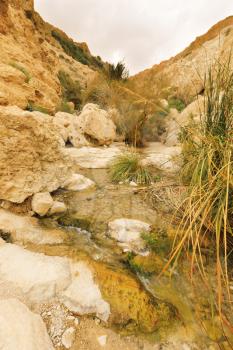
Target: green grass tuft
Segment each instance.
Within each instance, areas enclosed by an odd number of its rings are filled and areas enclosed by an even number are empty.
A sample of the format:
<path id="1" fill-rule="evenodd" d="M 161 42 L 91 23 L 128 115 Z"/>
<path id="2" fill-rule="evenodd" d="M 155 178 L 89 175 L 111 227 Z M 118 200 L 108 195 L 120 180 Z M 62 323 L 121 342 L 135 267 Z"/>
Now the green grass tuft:
<path id="1" fill-rule="evenodd" d="M 149 171 L 148 167 L 142 165 L 140 155 L 134 151 L 128 151 L 123 154 L 117 157 L 112 163 L 110 168 L 110 172 L 112 181 L 116 183 L 129 181 L 133 181 L 141 185 L 147 185 L 151 183 L 153 178 L 150 171 Z"/>
<path id="2" fill-rule="evenodd" d="M 22 72 L 25 76 L 25 83 L 29 83 L 31 78 L 31 74 L 29 73 L 27 69 L 20 64 L 16 62 L 11 62 L 10 65 L 11 66 L 16 69 Z"/>

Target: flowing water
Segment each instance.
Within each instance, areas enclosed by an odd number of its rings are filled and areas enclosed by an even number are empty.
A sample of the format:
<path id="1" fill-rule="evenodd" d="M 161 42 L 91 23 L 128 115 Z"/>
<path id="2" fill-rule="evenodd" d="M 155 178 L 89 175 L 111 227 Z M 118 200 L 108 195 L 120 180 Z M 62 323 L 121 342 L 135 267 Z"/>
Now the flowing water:
<path id="1" fill-rule="evenodd" d="M 175 342 L 181 341 L 190 344 L 186 349 L 231 349 L 226 338 L 220 330 L 218 317 L 210 313 L 211 307 L 210 298 L 201 280 L 196 280 L 194 289 L 191 285 L 188 272 L 188 262 L 183 261 L 180 267 L 176 269 L 172 277 L 167 274 L 158 279 L 158 274 L 141 274 L 140 271 L 133 270 L 128 261 L 128 255 L 122 253 L 122 249 L 111 239 L 106 235 L 108 222 L 117 218 L 128 218 L 141 220 L 163 229 L 169 226 L 169 216 L 158 208 L 152 208 L 145 198 L 142 188 L 125 185 L 112 185 L 107 170 L 83 170 L 83 174 L 97 183 L 97 189 L 87 192 L 56 192 L 56 198 L 65 201 L 69 209 L 69 215 L 58 220 L 50 219 L 41 220 L 42 225 L 49 227 L 59 225 L 62 230 L 66 232 L 67 240 L 64 244 L 49 246 L 35 246 L 31 245 L 30 249 L 53 255 L 67 256 L 73 259 L 83 259 L 89 261 L 100 270 L 99 277 L 100 286 L 104 294 L 106 289 L 111 287 L 111 278 L 106 278 L 101 286 L 101 279 L 107 270 L 116 273 L 119 282 L 122 275 L 139 280 L 141 286 L 158 300 L 163 300 L 176 307 L 176 314 L 173 320 L 162 326 L 158 331 L 148 334 L 143 334 L 135 328 L 129 328 L 125 332 L 133 333 L 141 337 L 145 337 L 152 342 Z M 167 256 L 161 251 L 160 261 L 165 263 Z M 122 327 L 117 329 L 122 332 Z"/>

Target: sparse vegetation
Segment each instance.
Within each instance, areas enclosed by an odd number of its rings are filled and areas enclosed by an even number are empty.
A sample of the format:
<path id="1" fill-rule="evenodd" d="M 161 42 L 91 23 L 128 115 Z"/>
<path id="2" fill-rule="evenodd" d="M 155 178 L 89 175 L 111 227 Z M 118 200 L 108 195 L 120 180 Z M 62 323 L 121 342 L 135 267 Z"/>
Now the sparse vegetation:
<path id="1" fill-rule="evenodd" d="M 51 114 L 49 110 L 48 109 L 44 107 L 31 102 L 28 102 L 28 104 L 26 110 L 30 111 L 31 112 L 36 111 L 46 114 L 50 115 Z"/>
<path id="2" fill-rule="evenodd" d="M 68 108 L 66 102 L 73 102 L 75 106 L 76 109 L 79 109 L 82 100 L 81 95 L 81 87 L 79 82 L 72 79 L 69 74 L 62 70 L 60 70 L 58 74 L 58 76 L 60 83 L 62 87 L 62 93 L 63 99 L 62 103 L 64 108 Z"/>
<path id="3" fill-rule="evenodd" d="M 186 105 L 184 101 L 182 99 L 175 97 L 170 97 L 168 101 L 169 105 L 169 108 L 174 108 L 178 110 L 180 112 L 181 112 L 185 109 Z"/>
<path id="4" fill-rule="evenodd" d="M 59 42 L 66 54 L 70 56 L 77 61 L 85 65 L 93 66 L 96 68 L 102 69 L 104 64 L 101 60 L 100 57 L 95 57 L 87 54 L 83 49 L 83 48 L 67 37 L 62 35 L 58 32 L 53 30 L 51 33 L 54 38 Z"/>
<path id="5" fill-rule="evenodd" d="M 74 114 L 74 110 L 69 103 L 70 102 L 68 102 L 64 100 L 63 99 L 57 107 L 56 110 L 58 112 L 63 112 L 71 114 Z"/>
<path id="6" fill-rule="evenodd" d="M 11 62 L 10 65 L 11 66 L 20 71 L 25 75 L 25 83 L 29 83 L 30 79 L 31 79 L 31 75 L 25 67 L 20 64 L 16 62 Z"/>
<path id="7" fill-rule="evenodd" d="M 118 157 L 113 161 L 111 165 L 110 170 L 111 177 L 113 182 L 117 183 L 122 182 L 133 181 L 138 184 L 142 185 L 146 185 L 151 183 L 153 178 L 150 171 L 147 166 L 141 165 L 141 159 L 139 154 L 133 150 L 126 152 Z"/>

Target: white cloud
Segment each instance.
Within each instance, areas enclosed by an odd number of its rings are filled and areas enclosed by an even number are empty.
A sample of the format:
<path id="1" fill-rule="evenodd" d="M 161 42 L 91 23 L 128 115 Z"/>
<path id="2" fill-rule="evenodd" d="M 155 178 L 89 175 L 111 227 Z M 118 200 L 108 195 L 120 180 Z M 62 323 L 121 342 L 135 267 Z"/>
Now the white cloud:
<path id="1" fill-rule="evenodd" d="M 46 20 L 62 29 L 76 40 L 87 42 L 93 54 L 101 56 L 104 60 L 115 61 L 124 58 L 132 74 L 138 72 L 174 55 L 186 47 L 197 36 L 203 34 L 213 25 L 221 19 L 233 14 L 233 4 L 232 0 L 163 0 L 50 0 L 35 0 L 35 6 L 37 10 Z"/>

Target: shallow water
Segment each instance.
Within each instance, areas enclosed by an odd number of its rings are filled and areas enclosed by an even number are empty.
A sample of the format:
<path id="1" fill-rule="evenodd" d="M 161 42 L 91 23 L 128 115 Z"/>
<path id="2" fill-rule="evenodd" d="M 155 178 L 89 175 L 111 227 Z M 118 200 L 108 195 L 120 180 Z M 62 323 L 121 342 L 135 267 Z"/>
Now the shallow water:
<path id="1" fill-rule="evenodd" d="M 165 227 L 169 224 L 166 214 L 160 212 L 160 208 L 154 209 L 144 200 L 144 195 L 141 188 L 127 185 L 111 185 L 107 170 L 83 170 L 82 174 L 90 178 L 96 182 L 98 188 L 89 192 L 75 193 L 61 192 L 57 193 L 56 197 L 64 200 L 69 208 L 69 217 L 80 221 L 81 230 L 71 226 L 61 228 L 66 232 L 68 238 L 67 243 L 63 245 L 38 247 L 31 245 L 31 249 L 54 255 L 68 256 L 74 259 L 91 259 L 96 262 L 104 263 L 115 271 L 121 271 L 126 275 L 133 276 L 126 262 L 126 256 L 113 240 L 106 236 L 108 221 L 123 217 L 141 220 L 157 226 Z M 135 274 L 135 278 L 139 279 L 146 290 L 156 298 L 170 303 L 176 307 L 178 311 L 176 320 L 167 327 L 162 327 L 158 332 L 145 336 L 152 341 L 185 341 L 190 344 L 190 349 L 230 349 L 225 338 L 218 328 L 218 320 L 216 316 L 210 315 L 209 295 L 204 290 L 202 281 L 195 281 L 198 289 L 192 288 L 187 271 L 188 267 L 183 263 L 181 268 L 171 277 L 165 276 L 159 279 L 156 275 L 150 276 Z M 48 219 L 46 225 L 54 225 L 54 220 Z M 163 254 L 162 260 L 167 261 Z"/>

